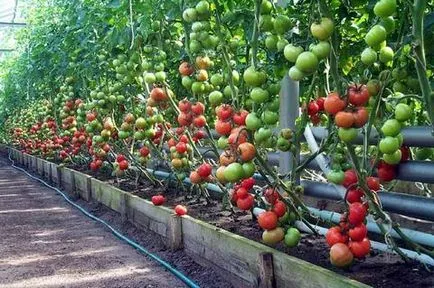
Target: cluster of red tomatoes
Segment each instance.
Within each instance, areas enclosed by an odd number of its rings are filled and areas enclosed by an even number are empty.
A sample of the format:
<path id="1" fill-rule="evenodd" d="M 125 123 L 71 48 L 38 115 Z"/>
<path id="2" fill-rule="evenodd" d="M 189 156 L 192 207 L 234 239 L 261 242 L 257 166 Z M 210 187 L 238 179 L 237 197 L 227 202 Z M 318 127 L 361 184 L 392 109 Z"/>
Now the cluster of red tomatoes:
<path id="1" fill-rule="evenodd" d="M 241 210 L 247 211 L 248 210 L 252 209 L 254 204 L 254 196 L 251 192 L 255 184 L 255 180 L 252 178 L 247 178 L 242 181 L 238 184 L 234 185 L 234 188 L 232 192 L 232 195 L 231 199 L 234 204 Z"/>
<path id="2" fill-rule="evenodd" d="M 368 110 L 364 107 L 369 100 L 370 96 L 368 89 L 365 85 L 358 85 L 354 84 L 348 88 L 347 97 L 348 102 L 340 98 L 336 92 L 330 93 L 324 101 L 324 108 L 327 113 L 334 116 L 334 121 L 337 127 L 344 129 L 349 129 L 353 127 L 359 128 L 363 126 L 367 123 L 369 116 Z"/>
<path id="3" fill-rule="evenodd" d="M 199 101 L 193 104 L 189 100 L 184 99 L 184 100 L 179 101 L 178 106 L 180 112 L 178 116 L 178 122 L 181 127 L 186 127 L 192 124 L 198 128 L 202 128 L 207 124 L 206 119 L 204 115 L 205 107 L 203 103 Z"/>
<path id="4" fill-rule="evenodd" d="M 346 199 L 348 206 L 348 212 L 343 214 L 339 225 L 329 229 L 326 235 L 326 240 L 330 248 L 330 259 L 332 264 L 339 267 L 344 267 L 351 264 L 354 257 L 360 259 L 366 256 L 370 251 L 370 242 L 367 236 L 367 229 L 365 224 L 365 220 L 368 213 L 368 208 L 367 203 L 364 203 L 364 192 L 361 188 L 357 187 L 358 179 L 356 172 L 352 169 L 345 171 L 345 179 L 342 185 L 347 188 Z M 379 179 L 375 177 L 366 177 L 366 184 L 371 191 L 376 192 L 380 189 Z"/>
<path id="5" fill-rule="evenodd" d="M 128 169 L 129 165 L 129 163 L 125 156 L 122 154 L 118 154 L 116 158 L 115 168 L 117 168 L 121 171 L 124 171 Z"/>
<path id="6" fill-rule="evenodd" d="M 325 99 L 324 97 L 320 97 L 316 99 L 309 102 L 307 106 L 307 112 L 310 118 L 311 122 L 315 125 L 319 124 L 321 120 L 320 117 L 320 113 L 324 111 L 324 105 Z"/>
<path id="7" fill-rule="evenodd" d="M 200 184 L 204 182 L 211 182 L 212 165 L 208 163 L 203 163 L 195 170 L 191 171 L 190 176 L 190 180 L 192 184 Z"/>

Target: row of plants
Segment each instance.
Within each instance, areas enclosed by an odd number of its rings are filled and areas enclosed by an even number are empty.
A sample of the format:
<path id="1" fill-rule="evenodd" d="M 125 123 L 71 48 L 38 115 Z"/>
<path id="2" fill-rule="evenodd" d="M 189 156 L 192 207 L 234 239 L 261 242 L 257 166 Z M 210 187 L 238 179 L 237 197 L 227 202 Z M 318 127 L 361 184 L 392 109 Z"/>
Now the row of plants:
<path id="1" fill-rule="evenodd" d="M 402 128 L 412 125 L 434 125 L 432 66 L 433 54 L 427 48 L 434 40 L 433 1 L 417 0 L 413 3 L 393 0 L 367 1 L 290 1 L 283 6 L 268 0 L 160 1 L 74 1 L 40 1 L 29 17 L 29 26 L 21 34 L 22 54 L 2 64 L 7 72 L 3 78 L 1 117 L 3 122 L 2 139 L 25 152 L 51 160 L 88 166 L 93 171 L 110 171 L 115 178 L 127 177 L 159 186 L 171 181 L 184 191 L 192 191 L 194 197 L 211 199 L 207 184 L 219 185 L 228 210 L 240 209 L 250 214 L 255 206 L 266 211 L 253 218 L 264 231 L 262 241 L 270 245 L 283 241 L 289 248 L 297 245 L 302 234 L 292 225 L 299 220 L 316 233 L 311 224 L 319 221 L 303 203 L 303 188 L 297 182 L 308 163 L 321 153 L 330 155 L 332 169 L 326 176 L 328 182 L 346 187 L 345 210 L 340 223 L 329 230 L 326 236 L 332 264 L 341 267 L 351 265 L 354 258 L 363 259 L 371 252 L 365 220 L 368 214 L 374 217 L 388 244 L 408 261 L 389 233 L 393 229 L 401 236 L 407 247 L 434 257 L 434 252 L 411 241 L 383 209 L 376 193 L 385 184 L 395 179 L 397 165 L 410 159 L 433 161 L 433 148 L 409 148 L 403 144 Z M 279 129 L 280 97 L 295 97 L 280 90 L 282 80 L 300 82 L 300 113 L 294 129 Z M 305 161 L 298 163 L 304 129 L 311 125 L 327 126 L 328 135 Z M 293 170 L 283 175 L 266 161 L 268 152 L 291 152 Z M 157 179 L 147 168 L 162 164 L 173 177 L 164 181 Z M 382 136 L 378 145 L 369 145 L 368 137 L 374 129 Z M 164 205 L 164 194 L 152 198 L 155 205 Z M 354 145 L 353 140 L 363 134 L 363 145 Z M 193 189 L 184 187 L 188 177 Z M 179 213 L 186 214 L 185 207 L 178 207 Z"/>

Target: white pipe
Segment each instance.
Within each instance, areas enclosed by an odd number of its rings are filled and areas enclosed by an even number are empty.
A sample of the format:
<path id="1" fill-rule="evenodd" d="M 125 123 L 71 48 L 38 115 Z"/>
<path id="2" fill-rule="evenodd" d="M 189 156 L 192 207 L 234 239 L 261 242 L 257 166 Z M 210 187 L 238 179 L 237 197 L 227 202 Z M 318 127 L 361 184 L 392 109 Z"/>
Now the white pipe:
<path id="1" fill-rule="evenodd" d="M 434 260 L 429 256 L 425 254 L 420 254 L 414 251 L 406 249 L 400 248 L 400 249 L 406 256 L 410 258 L 429 265 L 434 266 Z M 392 253 L 397 254 L 388 246 L 386 244 L 375 241 L 370 240 L 371 248 L 377 250 L 384 252 Z M 301 231 L 306 233 L 313 234 L 309 227 L 305 225 L 302 221 L 296 221 L 294 226 Z M 311 224 L 311 226 L 315 229 L 317 233 L 324 236 L 327 233 L 328 229 L 317 225 Z M 265 212 L 265 210 L 256 206 L 253 210 L 253 213 L 256 217 L 263 212 Z"/>

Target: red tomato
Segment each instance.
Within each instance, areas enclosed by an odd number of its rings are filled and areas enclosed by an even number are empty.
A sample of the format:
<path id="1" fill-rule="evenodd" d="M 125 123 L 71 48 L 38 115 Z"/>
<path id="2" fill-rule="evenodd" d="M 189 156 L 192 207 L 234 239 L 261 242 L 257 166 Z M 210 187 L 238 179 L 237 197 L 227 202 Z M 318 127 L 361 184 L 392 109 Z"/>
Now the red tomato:
<path id="1" fill-rule="evenodd" d="M 367 212 L 367 208 L 360 202 L 350 203 L 349 207 L 348 222 L 352 225 L 357 225 L 363 222 L 365 218 Z"/>
<path id="2" fill-rule="evenodd" d="M 311 115 L 316 115 L 319 111 L 319 107 L 316 101 L 310 101 L 307 107 L 307 111 L 308 115 L 313 116 Z"/>
<path id="3" fill-rule="evenodd" d="M 240 111 L 234 114 L 232 118 L 235 124 L 240 126 L 244 126 L 246 125 L 245 120 L 246 122 L 246 118 L 249 113 L 245 110 L 240 110 Z"/>
<path id="4" fill-rule="evenodd" d="M 191 102 L 185 99 L 178 102 L 178 107 L 180 111 L 186 113 L 190 112 L 191 108 Z"/>
<path id="5" fill-rule="evenodd" d="M 231 105 L 227 104 L 222 104 L 216 108 L 216 113 L 217 117 L 221 120 L 226 120 L 232 117 L 233 111 L 233 109 Z M 247 115 L 246 116 L 247 118 Z"/>
<path id="6" fill-rule="evenodd" d="M 348 90 L 348 99 L 351 104 L 355 106 L 360 106 L 364 105 L 368 102 L 370 95 L 366 85 L 351 85 Z"/>
<path id="7" fill-rule="evenodd" d="M 360 224 L 349 230 L 348 234 L 351 240 L 354 241 L 361 241 L 367 236 L 367 232 L 368 232 L 366 227 L 365 224 L 361 223 Z"/>
<path id="8" fill-rule="evenodd" d="M 329 229 L 326 234 L 326 240 L 327 244 L 331 247 L 337 243 L 347 243 L 348 241 L 348 236 L 342 234 L 342 230 L 341 227 L 337 226 L 334 226 Z"/>
<path id="9" fill-rule="evenodd" d="M 250 210 L 253 206 L 254 202 L 254 198 L 252 194 L 248 194 L 248 196 L 242 199 L 237 199 L 237 207 L 242 210 Z"/>
<path id="10" fill-rule="evenodd" d="M 352 127 L 354 123 L 355 119 L 354 118 L 353 113 L 344 111 L 340 111 L 336 113 L 335 118 L 334 120 L 337 127 L 348 128 Z"/>
<path id="11" fill-rule="evenodd" d="M 271 230 L 277 227 L 278 222 L 278 218 L 275 212 L 271 211 L 267 211 L 263 212 L 257 217 L 258 223 L 261 228 L 265 230 Z"/>
<path id="12" fill-rule="evenodd" d="M 273 207 L 273 211 L 277 216 L 278 217 L 283 217 L 287 210 L 286 204 L 282 201 L 278 200 L 274 203 Z"/>
<path id="13" fill-rule="evenodd" d="M 236 189 L 235 194 L 237 195 L 237 199 L 243 199 L 247 197 L 249 195 L 248 190 L 242 187 L 240 187 Z"/>
<path id="14" fill-rule="evenodd" d="M 187 151 L 187 147 L 186 143 L 182 142 L 178 142 L 180 143 L 177 143 L 175 147 L 177 152 L 181 154 L 186 152 Z"/>
<path id="15" fill-rule="evenodd" d="M 325 98 L 323 97 L 319 97 L 316 101 L 317 106 L 318 104 L 319 111 L 323 111 L 324 110 L 324 106 Z"/>
<path id="16" fill-rule="evenodd" d="M 268 203 L 273 204 L 278 200 L 279 196 L 278 192 L 275 189 L 271 188 L 267 188 L 264 192 L 263 194 Z"/>
<path id="17" fill-rule="evenodd" d="M 149 148 L 148 148 L 145 146 L 143 146 L 139 151 L 141 156 L 143 157 L 147 157 L 148 156 L 150 152 Z"/>
<path id="18" fill-rule="evenodd" d="M 215 129 L 218 134 L 223 135 L 228 135 L 231 133 L 232 127 L 232 123 L 228 121 L 224 122 L 226 121 L 217 120 L 215 124 Z"/>
<path id="19" fill-rule="evenodd" d="M 359 258 L 359 259 L 365 257 L 370 251 L 371 245 L 370 247 L 370 242 L 368 238 L 365 238 L 361 241 L 351 241 L 349 245 L 349 247 L 354 257 Z"/>
<path id="20" fill-rule="evenodd" d="M 252 189 L 255 184 L 255 179 L 251 177 L 246 179 L 245 179 L 241 182 L 241 186 L 246 189 L 248 190 Z"/>
<path id="21" fill-rule="evenodd" d="M 119 168 L 120 170 L 124 170 L 128 169 L 129 163 L 128 165 L 128 161 L 124 160 L 123 159 L 120 163 L 119 161 Z"/>
<path id="22" fill-rule="evenodd" d="M 376 177 L 374 177 L 370 176 L 372 177 L 367 177 L 366 181 L 369 189 L 375 191 L 379 191 L 380 189 L 380 183 L 378 178 Z"/>
<path id="23" fill-rule="evenodd" d="M 358 188 L 354 189 L 350 189 L 347 194 L 347 198 L 346 199 L 348 203 L 361 202 L 361 199 L 364 195 L 363 190 L 362 190 Z"/>
<path id="24" fill-rule="evenodd" d="M 152 196 L 151 200 L 152 202 L 155 206 L 159 206 L 163 204 L 164 204 L 165 200 L 166 200 L 164 196 L 162 195 L 154 195 L 156 196 Z"/>
<path id="25" fill-rule="evenodd" d="M 410 156 L 410 150 L 408 146 L 403 146 L 400 148 L 401 152 L 401 162 L 409 160 Z"/>
<path id="26" fill-rule="evenodd" d="M 125 156 L 121 154 L 118 154 L 116 158 L 116 162 L 120 163 L 121 162 L 125 160 L 126 160 Z"/>
<path id="27" fill-rule="evenodd" d="M 358 182 L 358 178 L 356 172 L 352 169 L 348 169 L 350 170 L 345 171 L 345 176 L 344 181 L 342 184 L 343 186 L 347 188 L 354 184 L 355 184 Z"/>
<path id="28" fill-rule="evenodd" d="M 392 181 L 396 176 L 395 168 L 392 166 L 393 167 L 389 167 L 385 166 L 385 167 L 378 168 L 377 174 L 379 179 L 382 181 Z"/>
<path id="29" fill-rule="evenodd" d="M 200 102 L 196 102 L 196 103 L 192 105 L 191 110 L 194 114 L 198 115 L 202 115 L 204 112 L 205 108 L 204 104 Z"/>
<path id="30" fill-rule="evenodd" d="M 211 174 L 212 170 L 212 165 L 211 165 L 207 163 L 203 163 L 202 166 L 201 164 L 197 170 L 197 174 L 198 173 L 200 177 L 205 178 L 209 176 Z"/>
<path id="31" fill-rule="evenodd" d="M 186 207 L 181 205 L 177 205 L 174 210 L 175 210 L 176 215 L 181 216 L 186 215 L 187 213 L 187 209 Z"/>

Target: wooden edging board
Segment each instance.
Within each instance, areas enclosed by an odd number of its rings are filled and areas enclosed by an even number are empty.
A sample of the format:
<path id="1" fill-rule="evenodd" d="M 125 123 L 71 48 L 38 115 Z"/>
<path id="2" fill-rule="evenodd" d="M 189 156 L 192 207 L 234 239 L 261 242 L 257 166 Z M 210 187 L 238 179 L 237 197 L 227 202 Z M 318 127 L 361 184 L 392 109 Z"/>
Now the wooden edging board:
<path id="1" fill-rule="evenodd" d="M 170 249 L 182 249 L 197 262 L 203 265 L 211 267 L 236 287 L 278 287 L 317 288 L 345 288 L 352 287 L 365 288 L 369 286 L 276 250 L 260 243 L 232 233 L 189 216 L 177 217 L 173 215 L 173 210 L 166 207 L 153 205 L 150 201 L 146 200 L 82 173 L 65 167 L 59 168 L 59 166 L 53 163 L 48 164 L 35 157 L 11 148 L 14 159 L 23 159 L 22 163 L 31 170 L 40 172 L 38 167 L 43 167 L 40 175 L 44 175 L 44 169 L 51 169 L 49 180 L 55 182 L 70 192 L 75 192 L 82 198 L 88 201 L 92 199 L 120 213 L 122 218 L 131 222 L 142 229 L 148 229 L 160 235 Z M 266 269 L 264 264 L 268 262 Z"/>

